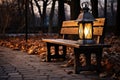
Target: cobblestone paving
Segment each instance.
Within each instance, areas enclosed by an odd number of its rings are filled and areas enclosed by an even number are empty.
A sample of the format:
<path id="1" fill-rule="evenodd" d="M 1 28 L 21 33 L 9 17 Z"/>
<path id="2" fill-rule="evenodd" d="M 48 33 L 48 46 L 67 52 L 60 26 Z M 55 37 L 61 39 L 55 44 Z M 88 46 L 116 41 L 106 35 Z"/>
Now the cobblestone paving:
<path id="1" fill-rule="evenodd" d="M 69 67 L 70 68 L 62 68 L 59 66 L 65 63 L 63 62 L 42 62 L 40 61 L 40 57 L 37 56 L 39 55 L 28 55 L 27 53 L 19 51 L 12 50 L 8 48 L 2 47 L 0 47 L 0 80 L 113 80 L 109 78 L 99 78 L 97 74 L 93 73 L 87 74 L 79 73 L 81 74 L 77 74 L 71 73 L 73 74 L 68 74 L 67 71 L 73 71 L 73 68 Z"/>

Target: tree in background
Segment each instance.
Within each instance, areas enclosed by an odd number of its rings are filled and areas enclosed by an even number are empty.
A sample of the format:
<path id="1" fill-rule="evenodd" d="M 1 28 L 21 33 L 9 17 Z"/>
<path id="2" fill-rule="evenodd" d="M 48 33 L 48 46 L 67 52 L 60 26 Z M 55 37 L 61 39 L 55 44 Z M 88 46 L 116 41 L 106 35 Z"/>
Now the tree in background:
<path id="1" fill-rule="evenodd" d="M 71 20 L 73 20 L 77 19 L 77 18 L 80 13 L 81 8 L 80 5 L 80 0 L 71 0 L 70 8 L 71 12 L 70 11 L 71 15 Z"/>
<path id="2" fill-rule="evenodd" d="M 47 6 L 51 3 L 51 0 L 34 0 L 35 3 L 38 10 L 38 12 L 40 17 L 40 20 L 39 20 L 40 21 L 40 24 L 39 27 L 41 27 L 41 31 L 44 31 L 44 29 L 46 26 L 45 25 L 46 25 L 46 17 L 47 17 L 46 11 L 47 12 Z M 42 6 L 41 6 L 41 4 L 39 4 L 42 1 Z M 42 7 L 42 8 L 41 8 Z"/>
<path id="3" fill-rule="evenodd" d="M 49 20 L 48 33 L 52 33 L 52 28 L 54 21 L 53 20 L 55 8 L 55 4 L 56 0 L 52 0 L 52 5 L 50 13 L 50 14 L 49 18 L 50 16 Z"/>
<path id="4" fill-rule="evenodd" d="M 59 32 L 62 25 L 62 23 L 65 19 L 65 15 L 64 4 L 64 0 L 58 0 L 58 30 Z"/>
<path id="5" fill-rule="evenodd" d="M 35 26 L 35 17 L 34 6 L 32 2 L 34 0 L 29 0 L 31 8 L 30 7 L 31 13 L 31 23 L 30 21 L 31 25 L 30 23 L 31 26 Z"/>
<path id="6" fill-rule="evenodd" d="M 93 15 L 96 19 L 98 16 L 98 0 L 91 0 L 92 12 Z"/>
<path id="7" fill-rule="evenodd" d="M 38 0 L 34 0 L 36 6 L 38 10 L 39 16 L 42 17 L 41 5 L 40 7 Z M 39 25 L 39 28 L 42 24 L 42 21 Z M 39 17 L 39 23 L 41 21 Z M 32 2 L 32 4 L 33 4 L 33 3 Z"/>
<path id="8" fill-rule="evenodd" d="M 9 13 L 7 12 L 12 10 L 11 9 L 10 7 L 9 9 L 9 3 L 7 1 L 5 4 L 5 1 L 2 1 L 2 4 L 0 6 L 1 10 L 0 8 L 0 19 L 1 17 L 0 22 L 0 33 L 5 34 L 6 27 L 7 28 L 10 24 L 10 22 L 11 18 Z"/>
<path id="9" fill-rule="evenodd" d="M 120 0 L 117 0 L 117 10 L 116 23 L 116 31 L 115 32 L 117 36 L 120 36 Z"/>
<path id="10" fill-rule="evenodd" d="M 25 5 L 24 0 L 1 0 L 0 9 L 0 17 L 1 15 L 0 19 L 1 17 L 0 26 L 0 33 L 4 34 L 5 33 L 8 31 L 9 31 L 10 28 L 12 28 L 11 32 L 13 32 L 13 30 L 16 31 L 20 28 L 17 27 L 21 27 L 25 26 L 25 22 L 24 15 L 25 11 L 24 13 L 25 10 L 24 5 Z"/>

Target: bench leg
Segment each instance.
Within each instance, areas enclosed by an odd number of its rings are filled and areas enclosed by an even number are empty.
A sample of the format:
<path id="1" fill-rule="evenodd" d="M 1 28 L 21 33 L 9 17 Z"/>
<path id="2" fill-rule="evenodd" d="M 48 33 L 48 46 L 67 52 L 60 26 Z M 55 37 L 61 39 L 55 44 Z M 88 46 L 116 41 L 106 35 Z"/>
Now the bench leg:
<path id="1" fill-rule="evenodd" d="M 51 58 L 57 58 L 55 59 L 59 58 L 63 58 L 64 61 L 66 58 L 66 46 L 62 46 L 63 48 L 63 54 L 61 56 L 59 53 L 59 45 L 55 44 L 47 43 L 47 52 L 46 61 L 49 62 L 51 61 Z M 51 47 L 52 45 L 55 49 L 55 55 L 51 55 Z"/>
<path id="2" fill-rule="evenodd" d="M 51 47 L 50 43 L 47 43 L 47 52 L 46 61 L 49 62 L 51 61 L 51 57 L 50 48 Z"/>
<path id="3" fill-rule="evenodd" d="M 63 58 L 64 61 L 66 58 L 66 46 L 62 46 L 63 48 L 62 47 L 63 54 L 61 56 L 59 53 L 59 45 L 55 45 L 55 57 L 58 58 Z"/>
<path id="4" fill-rule="evenodd" d="M 86 60 L 86 66 L 90 67 L 91 65 L 91 52 L 87 51 L 85 54 Z"/>
<path id="5" fill-rule="evenodd" d="M 55 45 L 54 48 L 55 46 L 55 57 L 57 58 L 59 55 L 59 45 Z"/>
<path id="6" fill-rule="evenodd" d="M 66 46 L 63 46 L 63 58 L 65 61 L 66 57 Z"/>
<path id="7" fill-rule="evenodd" d="M 98 48 L 96 56 L 97 66 L 97 71 L 99 74 L 101 70 L 101 66 L 102 54 L 102 49 L 103 48 L 99 49 Z"/>
<path id="8" fill-rule="evenodd" d="M 101 66 L 102 52 L 102 48 L 97 48 L 96 50 L 92 49 L 88 49 L 90 48 L 86 49 L 82 48 L 80 49 L 74 48 L 74 69 L 76 74 L 79 74 L 81 70 L 82 71 L 85 71 L 83 70 L 88 71 L 86 70 L 90 71 L 88 70 L 92 71 L 90 70 L 96 70 L 99 74 L 101 70 Z M 80 54 L 85 54 L 86 58 L 86 66 L 81 66 L 80 59 L 79 61 Z M 94 53 L 95 53 L 96 57 L 97 65 L 95 66 L 91 64 L 91 54 Z"/>
<path id="9" fill-rule="evenodd" d="M 79 57 L 80 57 L 79 50 L 76 48 L 74 48 L 74 66 L 75 74 L 79 74 L 80 73 L 79 66 L 80 68 L 80 64 Z"/>

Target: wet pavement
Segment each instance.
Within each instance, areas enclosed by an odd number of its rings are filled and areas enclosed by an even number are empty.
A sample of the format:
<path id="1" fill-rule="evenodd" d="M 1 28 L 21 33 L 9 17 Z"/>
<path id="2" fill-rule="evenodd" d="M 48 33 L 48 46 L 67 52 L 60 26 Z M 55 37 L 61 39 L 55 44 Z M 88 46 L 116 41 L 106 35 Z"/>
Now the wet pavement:
<path id="1" fill-rule="evenodd" d="M 73 67 L 62 68 L 59 66 L 66 63 L 64 62 L 57 61 L 55 62 L 44 62 L 40 61 L 40 57 L 37 55 L 29 55 L 26 53 L 21 51 L 13 50 L 8 48 L 2 47 L 0 47 L 0 80 L 113 80 L 109 78 L 99 78 L 99 76 L 95 73 L 88 72 L 86 73 L 74 74 Z"/>

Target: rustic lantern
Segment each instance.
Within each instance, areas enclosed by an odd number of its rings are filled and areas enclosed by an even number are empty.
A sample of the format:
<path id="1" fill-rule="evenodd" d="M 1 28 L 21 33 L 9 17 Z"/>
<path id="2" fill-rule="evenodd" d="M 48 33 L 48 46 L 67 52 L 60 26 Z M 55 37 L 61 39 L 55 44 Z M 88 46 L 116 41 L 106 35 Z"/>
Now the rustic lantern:
<path id="1" fill-rule="evenodd" d="M 93 21 L 95 20 L 91 13 L 89 12 L 88 3 L 85 3 L 85 7 L 83 7 L 83 10 L 80 14 L 77 20 L 78 22 L 79 27 L 78 30 L 79 38 L 80 38 L 79 42 L 84 44 L 87 43 L 93 43 Z"/>

